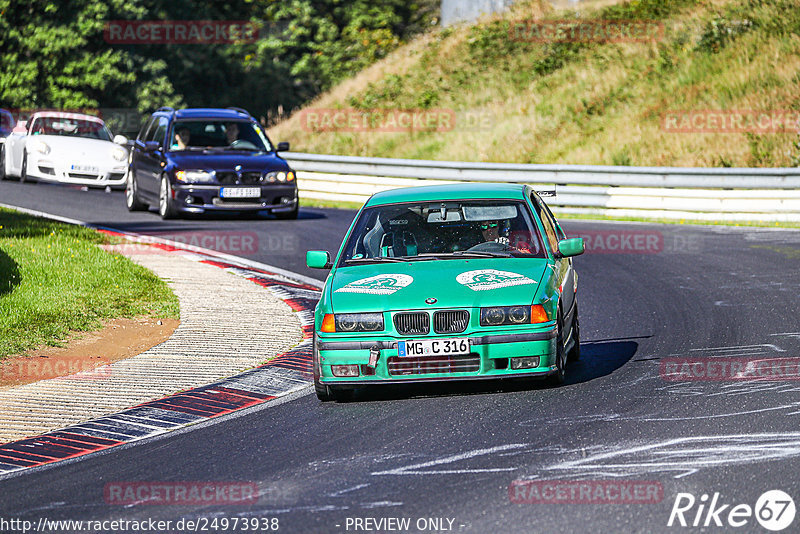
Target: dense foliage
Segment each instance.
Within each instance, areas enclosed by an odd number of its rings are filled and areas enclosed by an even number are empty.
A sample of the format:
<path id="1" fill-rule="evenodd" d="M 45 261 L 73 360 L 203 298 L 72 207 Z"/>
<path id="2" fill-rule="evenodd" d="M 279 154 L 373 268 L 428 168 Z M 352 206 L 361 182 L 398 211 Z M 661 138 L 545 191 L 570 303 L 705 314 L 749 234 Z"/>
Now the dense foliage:
<path id="1" fill-rule="evenodd" d="M 50 108 L 135 108 L 144 113 L 162 105 L 216 106 L 241 106 L 260 116 L 270 115 L 280 108 L 288 111 L 382 57 L 411 36 L 436 22 L 438 0 L 234 0 L 201 2 L 190 0 L 0 0 L 0 107 L 15 109 Z M 223 44 L 110 44 L 103 33 L 109 20 L 164 20 L 253 21 L 259 29 L 257 39 Z"/>

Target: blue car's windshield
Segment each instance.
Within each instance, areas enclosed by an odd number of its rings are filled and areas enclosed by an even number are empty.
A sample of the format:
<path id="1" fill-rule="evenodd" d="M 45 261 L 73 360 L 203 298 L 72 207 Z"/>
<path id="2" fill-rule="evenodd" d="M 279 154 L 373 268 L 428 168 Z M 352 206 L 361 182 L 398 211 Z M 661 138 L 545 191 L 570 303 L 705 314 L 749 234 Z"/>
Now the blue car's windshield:
<path id="1" fill-rule="evenodd" d="M 372 261 L 395 261 L 429 259 L 444 259 L 464 257 L 544 257 L 545 252 L 527 206 L 522 201 L 445 201 L 387 205 L 368 208 L 361 213 L 345 246 L 340 262 L 340 266 Z"/>
<path id="2" fill-rule="evenodd" d="M 269 140 L 258 125 L 249 121 L 229 121 L 213 119 L 203 120 L 184 120 L 175 122 L 170 133 L 170 150 L 174 151 L 189 150 L 236 150 L 266 152 L 273 150 Z"/>

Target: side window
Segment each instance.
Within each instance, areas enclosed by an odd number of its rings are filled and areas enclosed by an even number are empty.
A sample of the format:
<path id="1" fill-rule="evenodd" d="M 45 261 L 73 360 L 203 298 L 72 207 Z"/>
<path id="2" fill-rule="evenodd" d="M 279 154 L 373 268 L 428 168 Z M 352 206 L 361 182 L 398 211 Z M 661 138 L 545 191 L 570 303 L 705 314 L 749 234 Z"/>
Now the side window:
<path id="1" fill-rule="evenodd" d="M 156 141 L 162 146 L 164 146 L 167 128 L 169 120 L 165 117 L 159 117 L 157 125 L 152 133 L 148 133 L 148 140 Z"/>
<path id="2" fill-rule="evenodd" d="M 138 141 L 145 142 L 147 139 L 147 134 L 152 128 L 156 121 L 155 117 L 151 119 L 144 123 L 137 137 Z"/>
<path id="3" fill-rule="evenodd" d="M 548 205 L 542 201 L 541 203 L 544 210 L 548 216 L 556 231 L 557 236 L 559 241 L 566 239 L 566 235 L 563 231 L 560 226 L 557 222 Z"/>
<path id="4" fill-rule="evenodd" d="M 531 200 L 537 215 L 540 219 L 544 228 L 547 239 L 550 245 L 550 249 L 554 254 L 558 249 L 558 238 L 552 217 L 546 209 L 544 208 L 535 194 L 531 194 Z"/>

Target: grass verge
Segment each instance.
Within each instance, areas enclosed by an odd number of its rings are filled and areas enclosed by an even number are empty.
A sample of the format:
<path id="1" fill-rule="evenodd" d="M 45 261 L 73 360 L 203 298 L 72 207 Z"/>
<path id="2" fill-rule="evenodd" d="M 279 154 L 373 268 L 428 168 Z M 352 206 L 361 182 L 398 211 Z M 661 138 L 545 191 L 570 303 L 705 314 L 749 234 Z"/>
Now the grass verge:
<path id="1" fill-rule="evenodd" d="M 641 0 L 612 4 L 572 4 L 573 10 L 554 10 L 547 0 L 518 0 L 503 14 L 483 18 L 479 23 L 432 30 L 307 105 L 304 112 L 343 109 L 372 113 L 376 110 L 442 110 L 453 113 L 456 122 L 444 131 L 417 127 L 402 132 L 389 128 L 319 127 L 306 121 L 309 113 L 298 113 L 271 129 L 272 138 L 290 139 L 296 151 L 329 154 L 457 161 L 654 166 L 740 167 L 779 167 L 800 165 L 800 144 L 795 123 L 774 129 L 685 131 L 667 129 L 664 117 L 670 112 L 709 110 L 715 117 L 738 111 L 784 113 L 793 118 L 800 109 L 800 13 L 796 0 Z M 608 21 L 657 22 L 664 33 L 651 41 L 535 42 L 514 37 L 518 24 L 531 20 L 579 20 L 603 25 Z"/>
<path id="2" fill-rule="evenodd" d="M 96 330 L 107 320 L 119 317 L 151 316 L 177 319 L 179 315 L 178 299 L 165 283 L 151 272 L 120 255 L 106 252 L 96 245 L 111 242 L 109 237 L 86 228 L 68 225 L 0 208 L 0 360 L 42 345 L 58 346 L 71 332 Z"/>

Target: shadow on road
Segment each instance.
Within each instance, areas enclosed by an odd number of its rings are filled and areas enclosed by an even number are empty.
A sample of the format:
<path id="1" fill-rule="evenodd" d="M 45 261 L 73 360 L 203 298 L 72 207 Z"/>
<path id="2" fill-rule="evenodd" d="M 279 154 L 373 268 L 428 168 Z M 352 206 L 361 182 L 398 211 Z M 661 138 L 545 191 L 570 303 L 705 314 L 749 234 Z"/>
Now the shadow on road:
<path id="1" fill-rule="evenodd" d="M 542 379 L 509 379 L 442 382 L 427 384 L 393 384 L 385 386 L 371 386 L 356 390 L 353 400 L 359 402 L 397 400 L 426 397 L 458 396 L 557 389 L 550 386 Z M 635 355 L 638 349 L 638 343 L 630 340 L 636 338 L 626 338 L 622 340 L 604 340 L 597 342 L 585 342 L 581 344 L 581 360 L 568 364 L 566 380 L 562 388 L 591 381 L 610 374 L 624 365 Z"/>

